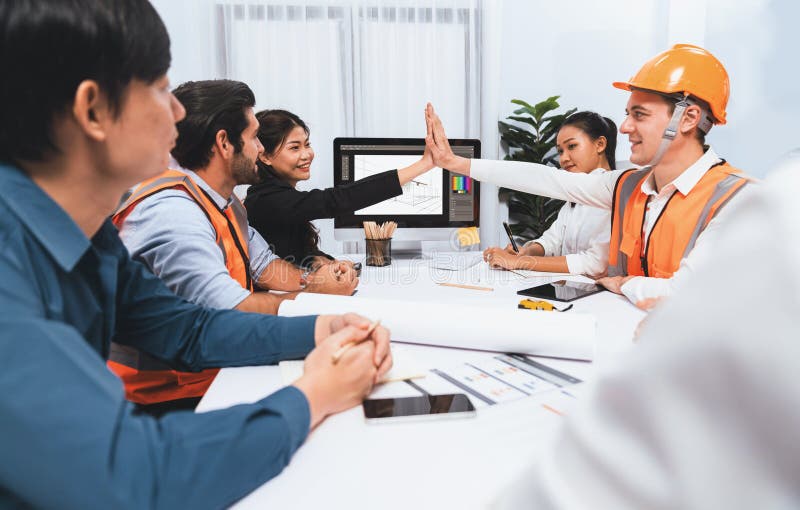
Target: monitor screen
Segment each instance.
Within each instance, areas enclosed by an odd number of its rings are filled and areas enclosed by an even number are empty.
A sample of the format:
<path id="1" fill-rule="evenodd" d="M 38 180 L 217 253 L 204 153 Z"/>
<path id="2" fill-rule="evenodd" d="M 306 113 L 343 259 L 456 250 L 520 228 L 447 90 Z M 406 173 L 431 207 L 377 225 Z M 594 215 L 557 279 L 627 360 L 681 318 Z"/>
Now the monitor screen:
<path id="1" fill-rule="evenodd" d="M 436 167 L 402 186 L 401 195 L 335 218 L 334 223 L 335 228 L 361 228 L 364 221 L 396 221 L 399 227 L 424 228 L 444 228 L 478 226 L 479 210 L 479 184 L 469 178 Z M 407 167 L 419 160 L 424 151 L 424 139 L 354 138 L 335 138 L 334 143 L 334 182 L 336 186 L 347 184 L 385 171 Z M 470 158 L 480 158 L 480 140 L 451 139 L 450 144 L 456 154 Z"/>
<path id="2" fill-rule="evenodd" d="M 403 186 L 403 194 L 380 203 L 355 211 L 354 215 L 414 215 L 418 214 L 431 215 L 441 215 L 443 210 L 442 197 L 442 169 L 435 168 L 417 177 Z M 405 155 L 390 155 L 356 154 L 354 158 L 354 179 L 358 180 L 390 169 L 404 168 L 416 162 L 420 157 Z"/>

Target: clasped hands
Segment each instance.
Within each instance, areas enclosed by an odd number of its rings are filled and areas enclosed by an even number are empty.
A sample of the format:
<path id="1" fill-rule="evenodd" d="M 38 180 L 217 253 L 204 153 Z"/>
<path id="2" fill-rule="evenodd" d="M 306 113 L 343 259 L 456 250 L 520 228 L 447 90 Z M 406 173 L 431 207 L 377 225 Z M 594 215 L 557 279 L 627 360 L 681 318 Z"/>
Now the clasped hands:
<path id="1" fill-rule="evenodd" d="M 315 333 L 318 348 L 324 343 L 332 343 L 334 352 L 348 344 L 354 344 L 352 348 L 347 350 L 349 354 L 359 347 L 373 350 L 373 359 L 376 372 L 375 377 L 376 381 L 391 368 L 392 360 L 390 345 L 390 333 L 388 329 L 379 325 L 372 327 L 373 323 L 364 317 L 355 313 L 348 313 L 341 315 L 324 315 L 319 317 L 317 323 L 317 329 Z M 348 355 L 347 353 L 342 356 L 342 361 Z"/>
<path id="2" fill-rule="evenodd" d="M 292 384 L 304 393 L 308 401 L 311 415 L 311 428 L 315 426 L 326 416 L 349 408 L 359 404 L 370 392 L 378 380 L 391 369 L 392 361 L 389 330 L 381 326 L 370 328 L 372 323 L 367 319 L 354 313 L 349 313 L 342 315 L 322 315 L 317 318 L 314 333 L 316 346 L 305 359 L 303 376 Z M 335 353 L 348 344 L 354 345 L 342 353 L 337 363 L 332 362 Z"/>
<path id="3" fill-rule="evenodd" d="M 333 260 L 318 264 L 316 269 L 308 275 L 306 290 L 317 293 L 335 294 L 344 295 L 352 295 L 359 282 L 358 277 L 351 261 Z"/>

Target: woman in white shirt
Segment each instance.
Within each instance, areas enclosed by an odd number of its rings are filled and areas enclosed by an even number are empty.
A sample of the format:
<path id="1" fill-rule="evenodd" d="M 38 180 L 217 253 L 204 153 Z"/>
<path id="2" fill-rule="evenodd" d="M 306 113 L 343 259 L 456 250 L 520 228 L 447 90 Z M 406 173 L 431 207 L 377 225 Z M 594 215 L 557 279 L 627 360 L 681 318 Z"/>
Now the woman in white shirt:
<path id="1" fill-rule="evenodd" d="M 540 238 L 526 243 L 517 254 L 510 244 L 505 248 L 491 247 L 484 251 L 484 258 L 492 267 L 508 269 L 522 269 L 551 272 L 562 272 L 599 277 L 604 275 L 607 270 L 610 230 L 610 210 L 568 202 L 561 209 L 555 222 Z M 591 111 L 581 111 L 569 116 L 559 130 L 556 140 L 560 167 L 566 171 L 576 173 L 601 173 L 615 169 L 616 124 L 611 120 Z"/>

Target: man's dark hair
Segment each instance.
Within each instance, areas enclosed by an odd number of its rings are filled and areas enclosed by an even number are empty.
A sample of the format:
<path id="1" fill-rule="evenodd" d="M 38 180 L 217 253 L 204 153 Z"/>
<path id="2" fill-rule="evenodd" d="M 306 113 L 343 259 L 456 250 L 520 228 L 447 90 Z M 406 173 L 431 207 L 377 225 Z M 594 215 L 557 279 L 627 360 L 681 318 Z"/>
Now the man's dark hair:
<path id="1" fill-rule="evenodd" d="M 175 146 L 172 151 L 172 155 L 182 167 L 194 170 L 207 166 L 210 160 L 217 132 L 224 130 L 236 153 L 240 152 L 243 146 L 241 135 L 249 123 L 245 109 L 255 106 L 255 98 L 251 89 L 245 83 L 229 80 L 209 80 L 184 83 L 173 91 L 177 99 L 182 103 L 186 110 L 186 117 L 177 124 L 179 135 Z"/>
<path id="2" fill-rule="evenodd" d="M 0 0 L 0 65 L 3 75 L 0 79 L 0 97 L 4 101 L 0 111 L 0 161 L 16 163 L 22 160 L 40 161 L 58 150 L 53 137 L 53 123 L 57 116 L 70 110 L 78 85 L 85 80 L 95 80 L 109 102 L 114 113 L 118 114 L 128 86 L 134 78 L 150 84 L 166 73 L 170 64 L 170 42 L 166 27 L 148 0 Z"/>

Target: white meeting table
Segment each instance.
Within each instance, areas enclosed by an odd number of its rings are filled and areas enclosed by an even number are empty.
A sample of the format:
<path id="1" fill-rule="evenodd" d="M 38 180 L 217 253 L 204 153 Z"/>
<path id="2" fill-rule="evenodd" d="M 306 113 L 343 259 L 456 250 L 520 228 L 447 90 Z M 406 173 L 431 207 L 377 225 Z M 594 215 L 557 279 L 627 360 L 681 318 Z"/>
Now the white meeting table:
<path id="1" fill-rule="evenodd" d="M 366 423 L 360 406 L 326 419 L 305 441 L 284 471 L 238 503 L 236 508 L 378 508 L 382 509 L 437 508 L 485 508 L 537 455 L 550 439 L 563 418 L 542 403 L 551 397 L 546 394 L 490 406 L 473 401 L 479 409 L 475 418 L 379 423 Z M 487 307 L 516 307 L 521 298 L 515 291 L 559 279 L 590 281 L 580 276 L 538 276 L 544 273 L 523 272 L 527 277 L 488 268 L 483 262 L 459 271 L 436 269 L 431 259 L 395 260 L 389 267 L 363 267 L 357 297 L 364 298 L 410 300 L 424 306 L 426 302 L 476 304 Z M 645 314 L 620 296 L 604 292 L 574 301 L 574 309 L 566 313 L 593 313 L 598 320 L 594 363 L 535 357 L 530 358 L 585 381 L 591 381 L 598 367 L 617 358 L 631 347 L 634 330 Z M 278 366 L 223 368 L 196 409 L 203 412 L 256 401 L 284 386 Z M 498 354 L 480 351 L 405 344 L 401 346 L 422 368 L 429 369 L 485 360 Z M 371 398 L 421 395 L 403 381 L 378 386 Z M 441 282 L 491 287 L 491 292 L 436 285 Z M 476 257 L 480 255 L 460 253 L 452 257 Z M 437 261 L 449 255 L 438 254 Z"/>

